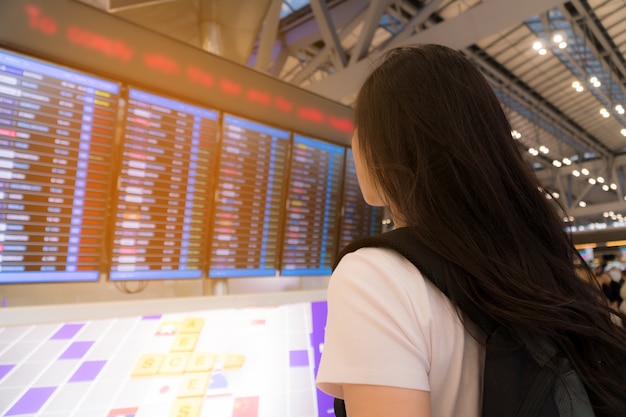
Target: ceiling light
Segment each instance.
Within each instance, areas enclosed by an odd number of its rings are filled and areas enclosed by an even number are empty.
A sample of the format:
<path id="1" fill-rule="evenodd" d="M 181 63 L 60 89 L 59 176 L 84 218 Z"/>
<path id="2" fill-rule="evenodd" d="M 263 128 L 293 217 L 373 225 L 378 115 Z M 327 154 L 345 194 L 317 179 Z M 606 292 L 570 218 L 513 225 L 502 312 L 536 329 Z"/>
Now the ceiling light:
<path id="1" fill-rule="evenodd" d="M 560 196 L 561 195 L 557 192 L 553 192 L 552 195 L 554 198 L 558 199 Z"/>
<path id="2" fill-rule="evenodd" d="M 554 43 L 560 43 L 564 41 L 564 38 L 562 34 L 558 33 L 555 33 L 552 39 Z"/>
<path id="3" fill-rule="evenodd" d="M 539 152 L 535 149 L 533 148 L 529 148 L 528 151 L 531 155 L 536 156 L 537 156 Z"/>
<path id="4" fill-rule="evenodd" d="M 567 47 L 567 43 L 563 41 L 564 42 L 560 42 L 558 45 L 559 48 L 561 49 L 565 49 Z"/>
<path id="5" fill-rule="evenodd" d="M 601 176 L 597 177 L 597 182 L 600 183 L 604 183 L 605 181 L 606 180 L 602 177 Z"/>
<path id="6" fill-rule="evenodd" d="M 584 175 L 589 175 L 589 173 L 588 169 L 584 168 L 582 170 L 581 168 L 581 173 Z"/>
<path id="7" fill-rule="evenodd" d="M 539 55 L 543 55 L 542 56 L 547 54 L 547 50 L 544 48 L 543 48 L 538 51 Z"/>
<path id="8" fill-rule="evenodd" d="M 537 41 L 533 43 L 533 49 L 537 51 L 538 51 L 543 48 L 543 43 L 541 41 Z"/>
<path id="9" fill-rule="evenodd" d="M 601 82 L 596 76 L 592 76 L 591 78 L 590 76 L 589 82 L 595 87 L 599 87 L 601 86 Z"/>
<path id="10" fill-rule="evenodd" d="M 590 184 L 594 185 L 596 184 L 596 180 L 593 178 L 589 178 L 588 181 Z"/>
<path id="11" fill-rule="evenodd" d="M 539 147 L 539 151 L 544 154 L 550 153 L 549 152 L 549 148 L 546 148 L 548 147 L 542 145 L 542 146 Z"/>
<path id="12" fill-rule="evenodd" d="M 547 195 L 546 193 L 545 198 L 549 200 L 553 198 L 552 195 L 548 194 Z"/>
<path id="13" fill-rule="evenodd" d="M 575 81 L 572 83 L 572 87 L 576 89 L 581 86 L 582 86 L 580 82 L 579 81 Z"/>
<path id="14" fill-rule="evenodd" d="M 603 191 L 609 191 L 610 188 L 609 187 L 607 184 L 604 184 L 602 187 Z"/>
<path id="15" fill-rule="evenodd" d="M 569 158 L 565 158 L 562 160 L 563 164 L 568 165 L 568 166 L 572 164 L 571 160 Z"/>
<path id="16" fill-rule="evenodd" d="M 608 212 L 604 212 L 603 215 L 603 217 L 608 218 L 609 217 L 609 213 Z"/>
<path id="17" fill-rule="evenodd" d="M 615 109 L 618 114 L 622 115 L 626 112 L 625 111 L 624 107 L 620 104 L 619 104 L 615 106 Z"/>
<path id="18" fill-rule="evenodd" d="M 581 85 L 575 88 L 577 92 L 580 92 L 584 91 L 584 87 Z"/>
<path id="19" fill-rule="evenodd" d="M 620 133 L 624 136 L 626 137 L 626 129 L 621 129 Z"/>
<path id="20" fill-rule="evenodd" d="M 616 190 L 617 189 L 617 185 L 615 183 L 611 183 L 610 185 L 610 189 L 612 190 Z"/>
<path id="21" fill-rule="evenodd" d="M 578 177 L 580 176 L 580 172 L 578 170 L 574 170 L 573 172 L 572 170 L 572 175 L 576 176 L 574 177 Z"/>
<path id="22" fill-rule="evenodd" d="M 583 201 L 580 201 L 579 204 L 580 207 L 586 207 L 587 205 L 587 203 Z"/>
<path id="23" fill-rule="evenodd" d="M 600 113 L 604 118 L 608 118 L 610 115 L 610 114 L 607 110 L 606 108 L 602 108 L 600 109 Z"/>
<path id="24" fill-rule="evenodd" d="M 556 160 L 555 160 L 551 163 L 556 167 L 561 167 L 562 165 L 562 163 L 560 161 Z"/>
<path id="25" fill-rule="evenodd" d="M 518 139 L 520 139 L 522 135 L 521 134 L 519 131 L 515 130 L 514 129 L 511 133 L 513 138 Z"/>

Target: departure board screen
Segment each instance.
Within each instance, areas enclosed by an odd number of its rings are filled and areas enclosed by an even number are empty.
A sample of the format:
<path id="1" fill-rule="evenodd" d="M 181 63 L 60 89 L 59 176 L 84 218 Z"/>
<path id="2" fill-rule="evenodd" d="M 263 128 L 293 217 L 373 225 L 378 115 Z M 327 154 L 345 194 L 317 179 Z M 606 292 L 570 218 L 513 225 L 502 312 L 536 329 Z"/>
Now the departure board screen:
<path id="1" fill-rule="evenodd" d="M 122 144 L 122 152 L 117 190 L 114 238 L 112 249 L 110 280 L 143 280 L 156 279 L 201 278 L 204 254 L 203 250 L 210 198 L 212 194 L 212 181 L 218 125 L 218 112 L 179 101 L 131 88 L 129 93 Z"/>
<path id="2" fill-rule="evenodd" d="M 337 251 L 338 224 L 345 148 L 313 139 L 295 135 L 291 159 L 290 179 L 288 189 L 286 217 L 283 246 L 281 275 L 322 275 L 331 273 L 332 264 Z"/>
<path id="3" fill-rule="evenodd" d="M 106 205 L 110 183 L 109 165 L 115 128 L 114 123 L 118 106 L 119 84 L 30 58 L 0 50 L 0 283 L 94 281 L 99 280 Z"/>
<path id="4" fill-rule="evenodd" d="M 271 276 L 276 274 L 278 266 L 280 216 L 287 173 L 286 169 L 289 146 L 290 132 L 229 115 L 225 115 L 223 120 L 222 137 L 212 235 L 209 277 Z"/>
<path id="5" fill-rule="evenodd" d="M 382 232 L 382 223 L 384 216 L 384 208 L 368 206 L 364 199 L 359 186 L 352 150 L 348 148 L 346 158 L 346 163 L 343 192 L 343 201 L 340 230 L 340 237 L 339 250 L 341 250 L 354 240 L 361 238 L 378 234 Z"/>

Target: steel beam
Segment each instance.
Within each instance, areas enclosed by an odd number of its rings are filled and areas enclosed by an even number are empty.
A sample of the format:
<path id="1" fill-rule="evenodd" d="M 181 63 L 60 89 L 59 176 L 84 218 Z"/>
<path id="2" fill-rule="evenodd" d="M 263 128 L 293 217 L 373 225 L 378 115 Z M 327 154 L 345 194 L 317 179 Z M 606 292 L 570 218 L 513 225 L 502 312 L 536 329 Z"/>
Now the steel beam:
<path id="1" fill-rule="evenodd" d="M 330 46 L 325 44 L 320 51 L 316 54 L 314 58 L 302 66 L 301 70 L 290 79 L 286 78 L 285 80 L 295 85 L 299 85 L 313 74 L 318 68 L 322 64 L 328 59 L 330 52 Z M 357 25 L 363 21 L 367 9 L 364 9 L 351 20 L 341 31 L 338 38 L 341 39 L 353 32 Z"/>
<path id="2" fill-rule="evenodd" d="M 269 74 L 279 79 L 279 77 L 285 64 L 290 54 L 288 49 L 283 43 L 280 50 L 276 56 L 272 65 L 269 70 Z"/>
<path id="3" fill-rule="evenodd" d="M 597 40 L 601 45 L 610 59 L 609 61 L 620 71 L 623 78 L 626 79 L 626 67 L 615 50 L 610 45 L 603 32 L 596 21 L 589 16 L 586 7 L 582 4 L 580 0 L 571 0 L 571 2 L 581 15 L 585 25 L 592 33 Z M 569 17 L 570 21 L 578 23 L 575 25 L 571 25 L 573 30 L 577 30 L 579 35 L 582 30 L 579 25 L 580 18 L 571 15 L 566 8 L 561 7 L 561 10 L 564 16 Z M 601 56 L 593 43 L 590 43 L 590 49 L 591 47 L 599 58 Z M 621 83 L 620 87 L 624 93 L 624 87 Z M 617 80 L 621 79 L 618 75 Z"/>
<path id="4" fill-rule="evenodd" d="M 403 43 L 436 43 L 445 45 L 459 50 L 474 44 L 487 37 L 521 22 L 527 18 L 538 14 L 561 4 L 564 0 L 487 0 L 452 19 L 442 22 L 408 37 Z M 306 87 L 313 92 L 337 101 L 356 92 L 371 69 L 370 64 L 370 59 L 364 59 L 351 66 Z M 374 55 L 370 54 L 374 59 L 387 50 L 391 45 L 385 49 L 379 50 Z"/>
<path id="5" fill-rule="evenodd" d="M 371 0 L 367 9 L 366 15 L 363 23 L 363 27 L 356 44 L 351 52 L 350 61 L 350 65 L 362 59 L 368 52 L 375 33 L 378 27 L 383 13 L 392 1 L 390 0 Z"/>
<path id="6" fill-rule="evenodd" d="M 282 4 L 282 0 L 272 0 L 265 19 L 263 22 L 259 45 L 256 56 L 255 69 L 262 72 L 267 72 L 269 67 L 275 42 L 277 37 L 280 20 L 280 13 Z"/>
<path id="7" fill-rule="evenodd" d="M 533 111 L 536 114 L 548 122 L 557 126 L 574 139 L 588 148 L 596 152 L 603 157 L 610 156 L 611 152 L 600 144 L 597 140 L 578 131 L 576 127 L 572 126 L 560 115 L 552 110 L 532 95 L 502 74 L 494 67 L 470 51 L 466 49 L 464 52 L 470 56 L 478 66 L 500 78 L 502 80 L 509 81 L 503 86 L 507 93 L 511 93 L 531 104 L 532 108 L 541 109 L 541 112 Z M 487 74 L 485 74 L 488 78 L 492 78 L 492 81 L 499 85 L 500 80 L 495 80 Z"/>
<path id="8" fill-rule="evenodd" d="M 344 68 L 347 64 L 347 59 L 336 30 L 325 1 L 317 0 L 311 0 L 310 5 L 317 22 L 325 44 L 330 46 L 331 50 L 330 53 L 336 69 Z"/>
<path id="9" fill-rule="evenodd" d="M 440 8 L 446 0 L 432 0 L 424 5 L 421 9 L 417 10 L 410 20 L 404 25 L 403 29 L 390 39 L 383 44 L 382 48 L 389 49 L 399 45 L 405 42 L 407 38 L 413 35 L 416 27 L 426 22 L 432 14 Z"/>

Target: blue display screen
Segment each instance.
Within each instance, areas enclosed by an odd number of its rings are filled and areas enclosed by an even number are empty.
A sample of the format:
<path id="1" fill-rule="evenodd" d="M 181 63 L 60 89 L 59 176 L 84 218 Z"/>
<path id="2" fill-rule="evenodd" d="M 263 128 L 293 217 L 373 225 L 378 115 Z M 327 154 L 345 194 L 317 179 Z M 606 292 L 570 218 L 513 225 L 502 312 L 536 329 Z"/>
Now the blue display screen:
<path id="1" fill-rule="evenodd" d="M 206 253 L 205 248 L 207 218 L 213 187 L 212 179 L 218 126 L 218 112 L 135 89 L 130 89 L 123 134 L 115 211 L 114 235 L 111 260 L 110 280 L 201 278 Z"/>
<path id="2" fill-rule="evenodd" d="M 110 164 L 120 86 L 116 83 L 15 54 L 0 50 L 0 283 L 95 281 L 99 279 L 103 254 L 102 245 L 110 180 Z"/>
<path id="3" fill-rule="evenodd" d="M 286 179 L 290 133 L 273 127 L 225 114 L 222 131 L 222 144 L 219 164 L 214 217 L 212 224 L 212 233 L 209 276 L 214 278 L 229 277 L 271 276 L 276 274 L 278 265 L 280 217 Z"/>
<path id="4" fill-rule="evenodd" d="M 287 200 L 286 216 L 283 245 L 281 275 L 326 275 L 331 273 L 332 263 L 337 253 L 337 245 L 338 227 L 345 148 L 340 146 L 301 136 L 295 134 L 293 145 Z"/>

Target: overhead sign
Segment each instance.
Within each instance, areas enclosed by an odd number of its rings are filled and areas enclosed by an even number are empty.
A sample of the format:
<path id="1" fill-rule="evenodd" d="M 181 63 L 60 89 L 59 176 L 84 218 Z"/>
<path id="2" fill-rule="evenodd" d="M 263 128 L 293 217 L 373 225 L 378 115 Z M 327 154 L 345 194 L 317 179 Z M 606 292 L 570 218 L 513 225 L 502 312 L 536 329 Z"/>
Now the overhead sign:
<path id="1" fill-rule="evenodd" d="M 159 86 L 166 93 L 193 100 L 201 104 L 273 124 L 295 131 L 347 145 L 353 128 L 351 109 L 345 106 L 251 69 L 133 24 L 101 10 L 70 0 L 13 0 L 0 2 L 0 44 L 18 51 L 25 52 L 140 86 Z"/>

